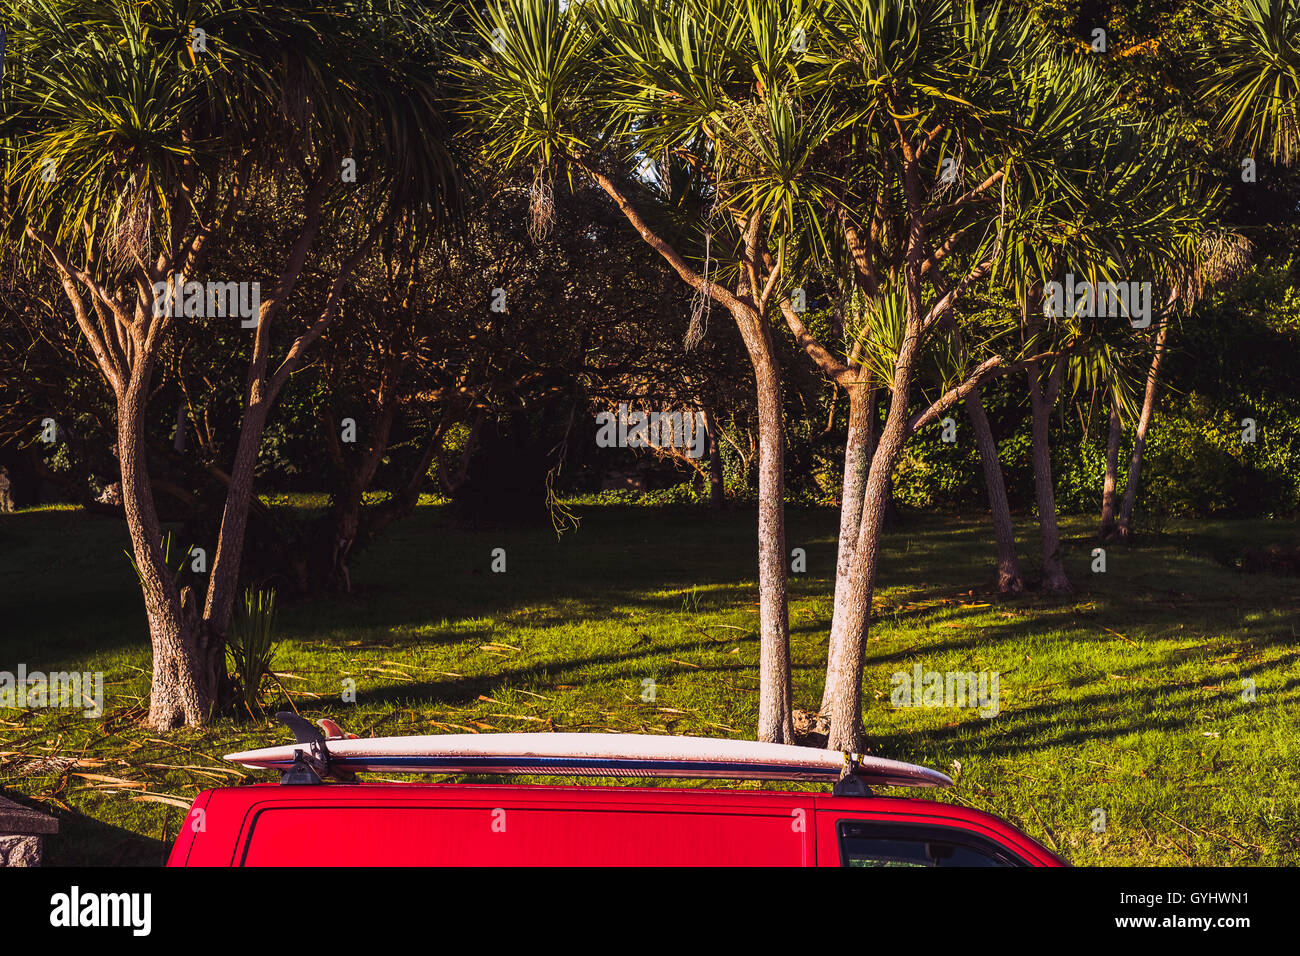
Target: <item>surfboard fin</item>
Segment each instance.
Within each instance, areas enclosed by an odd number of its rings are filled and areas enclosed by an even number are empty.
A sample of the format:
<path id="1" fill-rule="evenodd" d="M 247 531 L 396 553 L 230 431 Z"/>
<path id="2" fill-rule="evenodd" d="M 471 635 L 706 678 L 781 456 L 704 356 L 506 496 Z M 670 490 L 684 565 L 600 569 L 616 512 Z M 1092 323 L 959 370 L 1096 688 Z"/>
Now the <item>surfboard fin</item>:
<path id="1" fill-rule="evenodd" d="M 358 735 L 345 730 L 336 722 L 328 718 L 322 718 L 317 721 L 317 725 L 321 728 L 327 740 L 340 739 L 359 739 Z"/>
<path id="2" fill-rule="evenodd" d="M 323 743 L 326 739 L 320 730 L 304 718 L 294 712 L 276 712 L 276 718 L 286 725 L 294 734 L 296 743 L 310 744 L 318 742 Z"/>

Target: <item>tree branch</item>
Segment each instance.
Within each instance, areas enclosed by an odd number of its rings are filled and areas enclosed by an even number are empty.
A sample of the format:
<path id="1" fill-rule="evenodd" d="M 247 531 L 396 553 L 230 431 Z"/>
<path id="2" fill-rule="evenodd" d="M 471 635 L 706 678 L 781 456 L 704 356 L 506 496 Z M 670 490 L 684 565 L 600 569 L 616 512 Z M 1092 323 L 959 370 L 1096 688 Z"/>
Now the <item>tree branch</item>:
<path id="1" fill-rule="evenodd" d="M 931 308 L 922 323 L 922 333 L 926 331 L 949 311 L 964 292 L 970 285 L 989 274 L 993 265 L 993 260 L 989 259 L 981 263 L 969 272 L 957 285 L 942 296 Z"/>
<path id="2" fill-rule="evenodd" d="M 333 283 L 317 320 L 294 340 L 287 355 L 270 379 L 268 398 L 273 401 L 291 374 L 298 369 L 303 354 L 325 331 L 337 310 L 343 291 L 361 261 L 369 252 L 391 217 L 391 212 L 383 221 L 375 226 L 367 237 L 344 261 Z"/>
<path id="3" fill-rule="evenodd" d="M 606 176 L 579 158 L 573 158 L 574 162 L 606 192 L 647 244 L 662 256 L 684 281 L 692 287 L 707 294 L 721 305 L 733 311 L 748 309 L 735 295 L 720 284 L 706 278 L 691 267 L 676 249 L 656 233 L 632 205 L 620 189 Z"/>
<path id="4" fill-rule="evenodd" d="M 925 214 L 924 221 L 929 224 L 954 213 L 964 205 L 977 198 L 1002 180 L 1004 175 L 1003 171 L 999 170 L 988 177 L 982 183 L 956 198 L 952 202 L 936 208 Z"/>
<path id="5" fill-rule="evenodd" d="M 994 356 L 980 364 L 965 381 L 947 391 L 926 409 L 913 415 L 908 421 L 907 434 L 911 435 L 917 430 L 937 420 L 938 416 L 966 397 L 969 393 L 989 380 L 1029 368 L 1038 361 L 1059 356 L 1059 352 L 1043 352 L 1008 365 L 1004 364 L 1002 356 Z"/>

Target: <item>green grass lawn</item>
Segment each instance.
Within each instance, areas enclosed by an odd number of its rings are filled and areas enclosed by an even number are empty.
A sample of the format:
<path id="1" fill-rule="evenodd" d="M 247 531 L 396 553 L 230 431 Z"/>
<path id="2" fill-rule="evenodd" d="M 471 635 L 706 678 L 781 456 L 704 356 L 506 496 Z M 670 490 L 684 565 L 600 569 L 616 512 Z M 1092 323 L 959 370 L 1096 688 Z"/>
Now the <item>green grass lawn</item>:
<path id="1" fill-rule="evenodd" d="M 1297 540 L 1295 522 L 1185 522 L 1134 549 L 1110 547 L 1105 575 L 1090 572 L 1093 519 L 1066 520 L 1063 530 L 1077 595 L 1065 601 L 991 594 L 991 542 L 982 517 L 918 517 L 888 536 L 865 676 L 865 721 L 873 753 L 945 769 L 958 783 L 933 797 L 996 812 L 1078 864 L 1205 865 L 1300 863 L 1300 680 L 1298 579 L 1239 572 L 1230 563 L 1243 547 Z M 331 715 L 360 735 L 547 730 L 630 732 L 752 737 L 757 713 L 757 600 L 753 512 L 581 507 L 581 528 L 558 541 L 549 529 L 469 532 L 453 527 L 441 507 L 425 505 L 355 563 L 353 596 L 283 605 L 276 670 L 297 708 L 309 716 Z M 0 710 L 0 787 L 59 816 L 62 830 L 50 853 L 52 863 L 155 864 L 162 862 L 190 801 L 200 790 L 249 778 L 219 759 L 226 752 L 288 741 L 281 725 L 221 719 L 208 729 L 159 735 L 139 728 L 151 667 L 141 599 L 127 558 L 124 523 L 71 510 L 44 509 L 0 517 L 0 670 L 103 670 L 108 698 L 102 721 L 61 710 Z M 836 513 L 790 509 L 787 545 L 807 549 L 808 572 L 790 579 L 796 706 L 814 710 L 821 690 L 831 604 Z M 999 672 L 1002 709 L 990 720 L 971 710 L 891 707 L 891 675 L 920 663 L 925 670 Z M 1032 517 L 1018 518 L 1027 573 L 1035 572 L 1036 538 Z M 506 548 L 507 573 L 491 573 L 491 550 Z M 357 703 L 340 702 L 345 678 L 356 681 Z M 1105 832 L 1092 830 L 1097 808 L 1106 812 Z M 655 700 L 642 701 L 646 680 L 655 682 Z M 1254 681 L 1254 701 L 1242 699 L 1246 679 Z"/>

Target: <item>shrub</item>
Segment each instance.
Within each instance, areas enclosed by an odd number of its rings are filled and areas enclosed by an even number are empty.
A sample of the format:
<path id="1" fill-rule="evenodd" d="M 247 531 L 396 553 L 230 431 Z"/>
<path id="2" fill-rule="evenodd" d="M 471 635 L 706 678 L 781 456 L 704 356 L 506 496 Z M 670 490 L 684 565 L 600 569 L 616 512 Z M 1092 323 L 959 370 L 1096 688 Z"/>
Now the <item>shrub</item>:
<path id="1" fill-rule="evenodd" d="M 243 603 L 236 608 L 227 639 L 227 649 L 232 665 L 237 705 L 254 718 L 264 716 L 261 700 L 262 685 L 271 674 L 271 666 L 276 653 L 275 626 L 275 590 L 245 590 Z"/>

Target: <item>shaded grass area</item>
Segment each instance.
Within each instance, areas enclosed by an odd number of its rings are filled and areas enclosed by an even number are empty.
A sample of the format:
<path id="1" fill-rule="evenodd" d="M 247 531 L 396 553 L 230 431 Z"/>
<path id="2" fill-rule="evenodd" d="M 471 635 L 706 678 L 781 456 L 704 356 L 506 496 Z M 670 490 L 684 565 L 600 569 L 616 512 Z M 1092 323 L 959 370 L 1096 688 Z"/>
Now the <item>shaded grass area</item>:
<path id="1" fill-rule="evenodd" d="M 1295 522 L 1187 522 L 1135 548 L 1109 547 L 1105 574 L 1092 573 L 1092 519 L 1065 520 L 1066 561 L 1079 593 L 1061 601 L 1030 594 L 1006 600 L 991 592 L 991 543 L 984 518 L 927 516 L 911 519 L 888 535 L 866 669 L 864 715 L 873 753 L 942 768 L 958 779 L 955 789 L 932 796 L 997 813 L 1079 864 L 1294 864 L 1300 861 L 1300 661 L 1300 591 L 1296 579 L 1236 571 L 1230 557 L 1246 547 L 1296 543 Z M 441 506 L 423 506 L 356 562 L 353 596 L 283 604 L 277 695 L 311 717 L 330 715 L 361 735 L 547 730 L 632 732 L 751 737 L 757 716 L 758 635 L 753 512 L 605 507 L 580 509 L 581 529 L 557 541 L 549 528 L 469 531 L 454 526 Z M 0 517 L 0 669 L 103 671 L 108 701 L 102 721 L 71 710 L 0 710 L 0 787 L 62 819 L 51 863 L 156 864 L 163 861 L 191 799 L 201 790 L 254 778 L 220 760 L 224 753 L 288 740 L 279 724 L 222 718 L 209 728 L 160 735 L 140 729 L 150 665 L 144 617 L 121 521 L 51 508 Z M 807 549 L 807 573 L 790 578 L 795 705 L 813 710 L 820 696 L 831 606 L 837 515 L 829 510 L 789 510 L 787 546 Z M 998 672 L 1001 710 L 989 720 L 970 709 L 892 707 L 892 674 L 923 670 Z M 1032 578 L 1037 548 L 1033 518 L 1020 516 L 1021 550 Z M 506 573 L 491 571 L 494 548 L 506 549 Z M 356 703 L 340 700 L 354 685 Z"/>

